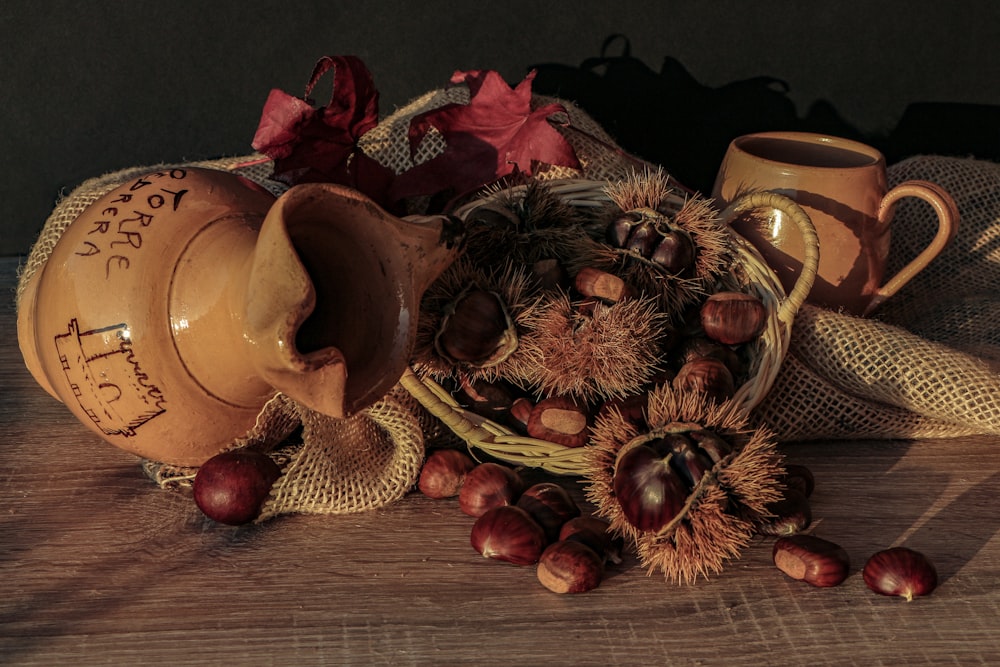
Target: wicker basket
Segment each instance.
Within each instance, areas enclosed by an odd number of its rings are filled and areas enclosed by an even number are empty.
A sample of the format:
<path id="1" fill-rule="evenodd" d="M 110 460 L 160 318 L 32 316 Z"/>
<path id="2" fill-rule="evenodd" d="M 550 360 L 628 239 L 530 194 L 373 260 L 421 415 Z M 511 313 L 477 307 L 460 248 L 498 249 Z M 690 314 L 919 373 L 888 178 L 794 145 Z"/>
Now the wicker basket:
<path id="1" fill-rule="evenodd" d="M 758 209 L 777 209 L 790 218 L 803 236 L 806 252 L 802 270 L 796 283 L 787 295 L 774 273 L 753 246 L 730 228 L 736 255 L 735 268 L 725 276 L 726 288 L 751 290 L 760 297 L 768 313 L 766 326 L 751 350 L 751 364 L 746 382 L 740 386 L 732 400 L 749 412 L 764 399 L 774 382 L 787 351 L 794 319 L 810 290 L 816 275 L 819 254 L 817 233 L 806 213 L 789 198 L 770 192 L 755 192 L 744 195 L 722 211 L 721 220 L 726 225 L 741 214 Z M 522 435 L 462 407 L 446 389 L 430 378 L 421 378 L 409 368 L 399 382 L 421 404 L 473 450 L 516 465 L 543 469 L 553 474 L 581 476 L 585 469 L 585 447 L 573 448 Z M 608 184 L 598 181 L 569 180 L 551 184 L 551 189 L 572 206 L 603 207 L 610 202 L 603 188 Z M 481 201 L 457 209 L 456 215 L 463 218 Z"/>

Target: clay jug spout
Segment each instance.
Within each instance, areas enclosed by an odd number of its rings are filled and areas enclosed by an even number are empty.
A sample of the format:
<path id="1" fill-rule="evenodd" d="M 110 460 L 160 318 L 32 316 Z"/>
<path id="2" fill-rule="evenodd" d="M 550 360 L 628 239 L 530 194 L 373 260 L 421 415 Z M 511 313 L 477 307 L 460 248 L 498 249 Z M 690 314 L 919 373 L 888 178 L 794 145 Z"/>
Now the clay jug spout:
<path id="1" fill-rule="evenodd" d="M 426 289 L 457 256 L 460 235 L 451 219 L 441 216 L 399 218 L 389 214 L 359 192 L 337 185 L 324 183 L 296 185 L 277 200 L 263 222 L 251 262 L 245 302 L 244 336 L 251 342 L 258 374 L 270 385 L 310 408 L 333 417 L 348 416 L 376 402 L 396 384 L 409 362 L 416 333 L 420 299 Z"/>

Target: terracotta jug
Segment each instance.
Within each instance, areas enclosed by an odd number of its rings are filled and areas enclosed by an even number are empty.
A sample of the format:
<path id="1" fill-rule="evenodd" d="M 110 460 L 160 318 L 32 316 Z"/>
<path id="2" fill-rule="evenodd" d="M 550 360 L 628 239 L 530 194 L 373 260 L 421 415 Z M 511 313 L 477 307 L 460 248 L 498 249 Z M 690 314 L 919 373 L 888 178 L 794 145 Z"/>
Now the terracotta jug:
<path id="1" fill-rule="evenodd" d="M 65 230 L 44 266 L 30 279 L 19 302 L 18 337 L 25 363 L 39 384 L 68 407 L 81 421 L 112 444 L 146 458 L 181 465 L 198 465 L 252 428 L 262 406 L 279 391 L 315 410 L 334 417 L 347 416 L 373 403 L 390 391 L 409 363 L 422 292 L 457 256 L 455 228 L 445 216 L 394 218 L 355 190 L 327 183 L 295 186 L 277 199 L 256 184 L 229 172 L 187 167 L 148 174 L 120 186 L 91 205 Z"/>

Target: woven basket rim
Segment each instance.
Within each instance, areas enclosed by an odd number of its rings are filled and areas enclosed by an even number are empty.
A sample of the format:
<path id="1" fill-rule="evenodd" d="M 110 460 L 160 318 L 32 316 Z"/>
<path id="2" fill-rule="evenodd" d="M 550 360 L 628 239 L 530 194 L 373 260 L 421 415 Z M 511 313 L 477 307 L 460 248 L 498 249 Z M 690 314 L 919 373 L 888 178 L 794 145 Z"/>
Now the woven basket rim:
<path id="1" fill-rule="evenodd" d="M 728 274 L 728 280 L 740 283 L 737 287 L 754 289 L 767 309 L 766 327 L 755 343 L 749 379 L 740 386 L 731 400 L 748 413 L 764 399 L 776 379 L 787 351 L 795 316 L 805 301 L 815 279 L 819 255 L 818 238 L 809 216 L 791 199 L 773 192 L 750 192 L 742 195 L 720 213 L 720 222 L 730 233 L 736 249 L 738 270 Z M 507 427 L 463 408 L 445 388 L 429 377 L 420 377 L 409 367 L 399 383 L 430 412 L 439 419 L 472 450 L 477 450 L 513 464 L 542 469 L 555 474 L 582 476 L 585 469 L 584 456 L 587 446 L 573 448 L 519 434 Z M 806 248 L 804 264 L 795 285 L 787 294 L 776 275 L 754 246 L 729 226 L 730 222 L 743 213 L 760 208 L 775 208 L 788 216 L 800 231 Z M 559 179 L 545 182 L 551 191 L 573 206 L 604 206 L 611 201 L 605 190 L 609 182 L 581 179 Z M 463 218 L 476 207 L 488 202 L 488 193 L 484 198 L 464 204 L 453 212 Z"/>

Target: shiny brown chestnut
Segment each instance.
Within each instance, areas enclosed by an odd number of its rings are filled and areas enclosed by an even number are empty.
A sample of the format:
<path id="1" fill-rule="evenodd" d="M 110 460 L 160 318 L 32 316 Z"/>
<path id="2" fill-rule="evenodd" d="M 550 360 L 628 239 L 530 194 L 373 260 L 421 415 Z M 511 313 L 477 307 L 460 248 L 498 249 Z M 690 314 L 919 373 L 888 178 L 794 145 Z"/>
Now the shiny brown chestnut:
<path id="1" fill-rule="evenodd" d="M 231 525 L 240 525 L 248 523 L 258 517 L 261 508 L 281 474 L 280 467 L 266 454 L 255 450 L 237 449 L 215 455 L 200 466 L 195 476 L 192 489 L 195 503 L 206 516 L 218 522 Z"/>
<path id="2" fill-rule="evenodd" d="M 477 518 L 473 526 L 470 537 L 471 544 L 476 551 L 487 558 L 504 561 L 517 565 L 531 565 L 538 562 L 540 556 L 548 543 L 543 530 L 525 510 L 512 505 L 505 505 L 492 508 Z"/>
<path id="3" fill-rule="evenodd" d="M 664 456 L 648 445 L 641 444 L 632 447 L 620 454 L 616 462 L 612 483 L 615 496 L 626 520 L 638 530 L 656 532 L 671 522 L 682 510 L 688 494 L 683 482 L 670 465 L 669 461 L 670 455 Z"/>
<path id="4" fill-rule="evenodd" d="M 928 595 L 936 588 L 938 581 L 936 568 L 923 553 L 905 547 L 895 547 L 877 552 L 869 558 L 862 571 L 863 580 L 868 588 L 878 594 L 889 596 L 899 596 L 909 601 L 918 596 Z"/>
<path id="5" fill-rule="evenodd" d="M 604 571 L 604 558 L 582 542 L 566 540 L 553 543 L 544 550 L 539 558 L 536 572 L 540 583 L 550 591 L 561 594 L 572 594 L 583 593 L 597 588 L 603 579 Z"/>
<path id="6" fill-rule="evenodd" d="M 700 319 L 705 335 L 711 339 L 727 345 L 738 345 L 751 341 L 761 334 L 766 323 L 767 312 L 760 298 L 754 295 L 733 291 L 723 291 L 710 295 L 701 306 Z"/>
<path id="7" fill-rule="evenodd" d="M 516 501 L 516 505 L 529 513 L 532 517 L 543 529 L 549 542 L 555 541 L 558 537 L 560 529 L 569 520 L 582 514 L 579 507 L 565 487 L 555 482 L 538 482 L 527 488 Z"/>
<path id="8" fill-rule="evenodd" d="M 536 403 L 529 416 L 526 428 L 528 434 L 533 437 L 573 448 L 585 446 L 590 432 L 590 417 L 586 406 L 568 397 L 558 396 L 551 396 Z"/>
<path id="9" fill-rule="evenodd" d="M 849 574 L 850 564 L 848 553 L 837 544 L 813 535 L 801 534 L 779 538 L 775 541 L 772 551 L 773 561 L 777 568 L 793 579 L 800 580 L 817 587 L 833 587 L 843 582 Z"/>
<path id="10" fill-rule="evenodd" d="M 471 288 L 458 296 L 442 319 L 441 326 L 435 337 L 434 344 L 438 354 L 453 362 L 464 362 L 475 365 L 485 365 L 495 363 L 507 357 L 517 346 L 516 332 L 506 310 L 506 306 L 497 294 L 480 288 Z"/>
<path id="11" fill-rule="evenodd" d="M 431 498 L 439 499 L 450 498 L 458 495 L 466 476 L 476 465 L 475 460 L 463 451 L 452 449 L 439 449 L 431 452 L 426 458 L 422 466 L 418 480 L 418 488 L 420 492 Z"/>
<path id="12" fill-rule="evenodd" d="M 621 553 L 624 547 L 624 539 L 611 534 L 609 522 L 593 515 L 580 515 L 569 520 L 562 526 L 557 537 L 557 541 L 571 540 L 584 543 L 605 559 L 606 562 L 621 563 Z"/>
<path id="13" fill-rule="evenodd" d="M 684 364 L 680 369 L 672 382 L 673 387 L 678 391 L 685 392 L 702 392 L 717 401 L 723 401 L 732 397 L 735 393 L 735 379 L 726 365 L 717 359 L 706 357 L 692 360 Z"/>
<path id="14" fill-rule="evenodd" d="M 772 536 L 789 536 L 803 532 L 812 522 L 811 504 L 805 495 L 797 491 L 789 489 L 785 491 L 783 497 L 767 506 L 767 510 L 770 516 L 760 521 L 756 527 L 759 534 Z"/>
<path id="15" fill-rule="evenodd" d="M 468 472 L 459 492 L 459 506 L 462 512 L 470 516 L 478 517 L 494 507 L 514 504 L 523 489 L 523 483 L 519 474 L 516 470 L 498 463 L 489 461 L 479 464 Z"/>

